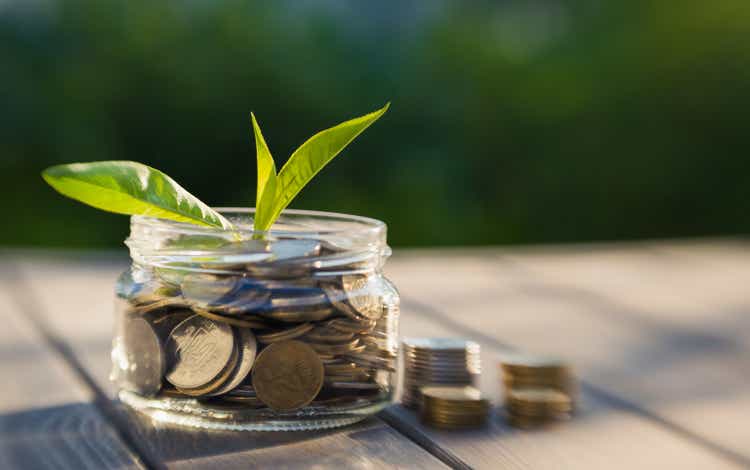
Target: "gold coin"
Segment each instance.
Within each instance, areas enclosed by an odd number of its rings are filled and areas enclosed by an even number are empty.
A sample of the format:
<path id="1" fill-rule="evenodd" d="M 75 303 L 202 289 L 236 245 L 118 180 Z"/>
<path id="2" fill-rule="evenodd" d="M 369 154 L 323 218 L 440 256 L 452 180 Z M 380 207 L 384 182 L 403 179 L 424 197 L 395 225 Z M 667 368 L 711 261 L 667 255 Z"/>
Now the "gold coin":
<path id="1" fill-rule="evenodd" d="M 572 401 L 569 395 L 558 390 L 547 388 L 529 388 L 523 389 L 510 390 L 506 396 L 506 407 L 509 412 L 531 416 L 541 416 L 562 414 L 569 413 L 572 409 Z"/>
<path id="2" fill-rule="evenodd" d="M 318 394 L 323 384 L 324 367 L 317 353 L 308 345 L 296 340 L 275 342 L 267 347 L 257 356 L 252 373 L 252 383 L 258 397 L 263 403 L 275 410 L 284 411 L 296 410 L 309 404 Z"/>
<path id="3" fill-rule="evenodd" d="M 313 329 L 313 325 L 309 323 L 302 323 L 302 324 L 289 328 L 278 331 L 256 335 L 256 339 L 261 343 L 268 344 L 280 341 L 289 340 L 296 338 L 303 335 Z"/>
<path id="4" fill-rule="evenodd" d="M 355 334 L 360 333 L 368 333 L 374 329 L 376 325 L 376 322 L 371 320 L 354 320 L 347 318 L 335 318 L 325 323 L 325 325 L 342 332 Z"/>
<path id="5" fill-rule="evenodd" d="M 320 307 L 303 309 L 301 308 L 277 309 L 261 313 L 262 316 L 283 322 L 291 322 L 296 323 L 300 322 L 321 321 L 326 319 L 333 315 L 334 311 L 331 307 Z"/>
<path id="6" fill-rule="evenodd" d="M 169 297 L 171 298 L 166 298 L 153 302 L 135 307 L 132 307 L 132 312 L 142 315 L 164 308 L 184 308 L 189 306 L 189 303 L 180 297 Z"/>
<path id="7" fill-rule="evenodd" d="M 333 328 L 323 327 L 317 327 L 305 335 L 305 339 L 313 342 L 324 343 L 339 343 L 351 341 L 354 337 L 355 333 L 347 333 L 339 331 Z"/>
<path id="8" fill-rule="evenodd" d="M 480 391 L 474 387 L 467 386 L 463 387 L 430 386 L 429 386 L 422 387 L 422 395 L 427 398 L 432 398 L 442 400 L 449 402 L 463 402 L 478 401 L 482 400 Z"/>
<path id="9" fill-rule="evenodd" d="M 341 354 L 347 354 L 360 351 L 359 339 L 354 339 L 354 340 L 344 344 L 330 344 L 308 343 L 314 350 L 320 354 L 334 355 Z"/>
<path id="10" fill-rule="evenodd" d="M 545 356 L 539 356 L 520 354 L 515 354 L 504 358 L 500 363 L 501 369 L 507 374 L 517 376 L 529 375 L 534 376 L 570 375 L 571 371 L 568 365 L 558 358 Z"/>
<path id="11" fill-rule="evenodd" d="M 267 324 L 260 321 L 252 320 L 247 320 L 235 318 L 231 318 L 213 313 L 203 309 L 195 307 L 192 308 L 194 312 L 208 319 L 239 327 L 260 329 L 267 328 Z"/>

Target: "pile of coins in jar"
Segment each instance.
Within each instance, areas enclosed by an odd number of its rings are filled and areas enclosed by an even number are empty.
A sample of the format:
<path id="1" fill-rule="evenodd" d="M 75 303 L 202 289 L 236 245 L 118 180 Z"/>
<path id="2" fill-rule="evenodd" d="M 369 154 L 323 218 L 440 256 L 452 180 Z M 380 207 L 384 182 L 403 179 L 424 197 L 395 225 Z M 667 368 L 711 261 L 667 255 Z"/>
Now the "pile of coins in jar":
<path id="1" fill-rule="evenodd" d="M 480 375 L 480 346 L 472 341 L 454 338 L 409 338 L 402 342 L 404 374 L 402 396 L 402 405 L 411 408 L 416 408 L 423 423 L 446 430 L 476 428 L 486 424 L 491 408 L 489 401 L 477 388 Z M 573 410 L 575 381 L 570 367 L 559 360 L 529 355 L 516 355 L 507 357 L 500 362 L 505 400 L 505 417 L 510 425 L 523 428 L 534 427 L 554 421 L 569 418 Z"/>
<path id="2" fill-rule="evenodd" d="M 299 259 L 318 257 L 336 251 L 316 240 L 288 239 L 268 243 L 254 240 L 245 242 L 245 252 L 258 252 L 258 262 L 207 264 L 195 270 L 164 268 L 146 281 L 135 283 L 132 292 L 127 293 L 113 352 L 116 380 L 123 389 L 145 396 L 198 399 L 207 403 L 241 405 L 251 408 L 268 408 L 281 412 L 298 410 L 306 406 L 348 404 L 390 396 L 391 374 L 395 371 L 398 301 L 386 296 L 385 280 L 377 273 L 361 269 L 359 265 L 336 265 L 335 271 L 306 267 Z"/>

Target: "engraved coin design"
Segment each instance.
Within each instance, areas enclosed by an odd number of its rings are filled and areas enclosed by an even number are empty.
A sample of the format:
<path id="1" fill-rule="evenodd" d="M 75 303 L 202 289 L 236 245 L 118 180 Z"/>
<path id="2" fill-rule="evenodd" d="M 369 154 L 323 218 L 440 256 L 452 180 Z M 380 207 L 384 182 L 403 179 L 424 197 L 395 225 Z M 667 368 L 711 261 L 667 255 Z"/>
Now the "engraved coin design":
<path id="1" fill-rule="evenodd" d="M 230 376 L 222 386 L 209 395 L 213 396 L 224 394 L 234 389 L 240 385 L 249 374 L 255 361 L 257 349 L 257 342 L 255 337 L 251 330 L 246 328 L 237 329 L 237 334 L 239 345 L 239 359 L 237 364 Z"/>
<path id="2" fill-rule="evenodd" d="M 323 364 L 315 351 L 308 344 L 293 340 L 274 343 L 265 348 L 257 357 L 252 373 L 252 383 L 258 397 L 261 401 L 271 408 L 281 411 L 290 411 L 306 406 L 318 395 L 323 383 L 324 369 Z"/>
<path id="3" fill-rule="evenodd" d="M 218 377 L 225 369 L 235 351 L 234 337 L 231 327 L 224 323 L 216 322 L 199 315 L 193 315 L 177 325 L 172 331 L 167 342 L 166 350 L 171 369 L 166 375 L 166 379 L 176 387 L 183 389 L 194 389 L 202 387 L 208 384 Z"/>
<path id="4" fill-rule="evenodd" d="M 376 290 L 371 284 L 371 277 L 364 275 L 344 275 L 342 278 L 342 285 L 347 298 L 347 302 L 352 306 L 359 315 L 372 320 L 377 320 L 383 314 L 383 309 L 380 296 L 375 292 Z"/>

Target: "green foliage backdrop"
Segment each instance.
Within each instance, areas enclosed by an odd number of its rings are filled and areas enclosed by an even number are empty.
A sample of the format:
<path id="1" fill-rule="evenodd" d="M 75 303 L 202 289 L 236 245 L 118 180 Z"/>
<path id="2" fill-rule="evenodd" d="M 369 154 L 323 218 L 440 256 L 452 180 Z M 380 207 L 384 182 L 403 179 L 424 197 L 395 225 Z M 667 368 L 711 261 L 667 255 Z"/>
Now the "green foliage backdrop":
<path id="1" fill-rule="evenodd" d="M 742 0 L 623 0 L 610 2 L 549 0 L 382 2 L 199 0 L 175 2 L 92 0 L 11 0 L 0 3 L 0 206 L 3 216 L 0 245 L 116 246 L 127 234 L 127 218 L 98 212 L 58 196 L 38 176 L 47 165 L 77 161 L 131 158 L 161 169 L 211 205 L 252 205 L 255 191 L 255 162 L 249 113 L 255 111 L 278 165 L 311 133 L 393 101 L 391 111 L 322 172 L 294 203 L 294 207 L 357 213 L 387 220 L 394 245 L 484 244 L 550 242 L 746 233 L 750 227 L 750 166 L 747 162 L 750 104 L 750 3 Z"/>

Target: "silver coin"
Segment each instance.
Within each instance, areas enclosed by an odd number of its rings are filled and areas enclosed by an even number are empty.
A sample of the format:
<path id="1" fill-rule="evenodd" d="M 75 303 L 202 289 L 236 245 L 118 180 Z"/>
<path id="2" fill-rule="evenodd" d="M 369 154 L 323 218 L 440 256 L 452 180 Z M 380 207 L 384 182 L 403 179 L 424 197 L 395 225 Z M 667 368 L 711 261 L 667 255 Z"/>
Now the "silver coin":
<path id="1" fill-rule="evenodd" d="M 262 262 L 272 258 L 273 254 L 270 250 L 270 246 L 269 242 L 262 240 L 252 239 L 228 243 L 215 250 L 212 250 L 209 255 L 210 259 L 205 260 L 200 264 L 204 268 L 223 271 L 244 271 L 245 267 L 248 263 Z"/>
<path id="2" fill-rule="evenodd" d="M 326 326 L 345 333 L 350 333 L 361 334 L 371 332 L 375 326 L 375 322 L 370 320 L 362 319 L 356 320 L 344 318 L 336 318 L 331 320 L 320 326 Z"/>
<path id="3" fill-rule="evenodd" d="M 472 341 L 456 338 L 407 338 L 403 340 L 403 347 L 407 349 L 438 351 L 465 351 L 478 352 L 480 348 L 478 344 Z"/>
<path id="4" fill-rule="evenodd" d="M 225 383 L 216 390 L 207 396 L 214 396 L 224 394 L 236 388 L 241 384 L 251 371 L 257 352 L 257 341 L 251 330 L 246 328 L 236 328 L 236 335 L 240 346 L 239 351 L 240 356 L 237 365 Z"/>
<path id="5" fill-rule="evenodd" d="M 376 390 L 382 388 L 379 384 L 371 382 L 326 382 L 325 385 L 332 388 L 344 389 L 361 390 Z"/>
<path id="6" fill-rule="evenodd" d="M 264 307 L 270 297 L 270 292 L 261 284 L 255 281 L 235 276 L 219 276 L 203 274 L 192 274 L 185 277 L 182 284 L 183 297 L 209 310 L 228 315 L 240 315 Z"/>
<path id="7" fill-rule="evenodd" d="M 326 319 L 333 315 L 334 311 L 331 307 L 325 307 L 324 308 L 306 309 L 278 309 L 259 314 L 264 317 L 283 322 L 293 322 L 297 323 L 321 321 Z"/>
<path id="8" fill-rule="evenodd" d="M 196 389 L 208 385 L 220 375 L 225 369 L 235 351 L 235 341 L 232 329 L 228 324 L 213 321 L 199 315 L 193 315 L 176 326 L 170 334 L 166 347 L 167 355 L 171 367 L 165 378 L 176 387 L 180 389 Z"/>
<path id="9" fill-rule="evenodd" d="M 114 349 L 113 354 L 114 363 L 117 373 L 117 378 L 122 388 L 144 395 L 154 395 L 160 390 L 166 362 L 160 340 L 151 324 L 142 317 L 131 317 L 126 320 L 122 333 L 122 350 Z"/>
<path id="10" fill-rule="evenodd" d="M 195 302 L 203 306 L 209 306 L 217 304 L 220 300 L 226 297 L 232 293 L 237 289 L 239 278 L 234 276 L 220 276 L 209 274 L 188 274 L 182 279 L 181 288 L 183 298 L 189 301 Z"/>
<path id="11" fill-rule="evenodd" d="M 321 292 L 314 292 L 310 295 L 300 296 L 289 296 L 283 297 L 279 296 L 271 298 L 270 303 L 270 309 L 288 309 L 303 308 L 324 307 L 328 307 L 327 297 Z"/>
<path id="12" fill-rule="evenodd" d="M 342 288 L 332 284 L 322 285 L 322 288 L 325 293 L 328 300 L 339 312 L 352 319 L 356 320 L 361 318 L 355 309 L 348 303 L 346 294 Z"/>
<path id="13" fill-rule="evenodd" d="M 271 243 L 270 250 L 272 254 L 271 261 L 280 261 L 298 258 L 310 257 L 319 255 L 321 246 L 319 241 L 311 239 L 280 239 Z"/>
<path id="14" fill-rule="evenodd" d="M 383 305 L 382 300 L 374 284 L 375 278 L 371 276 L 363 275 L 344 275 L 341 279 L 342 288 L 346 295 L 346 302 L 361 316 L 371 320 L 377 320 L 383 315 Z"/>

